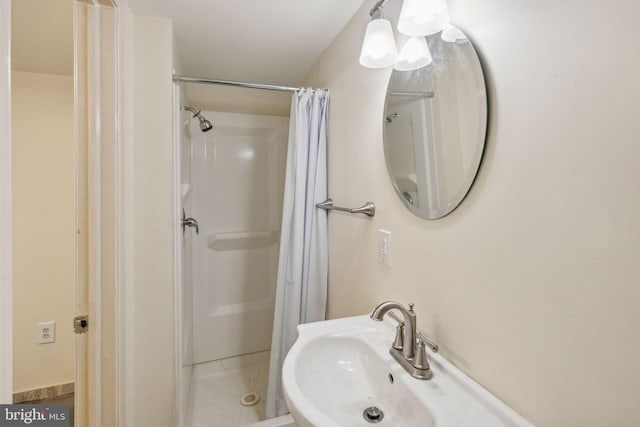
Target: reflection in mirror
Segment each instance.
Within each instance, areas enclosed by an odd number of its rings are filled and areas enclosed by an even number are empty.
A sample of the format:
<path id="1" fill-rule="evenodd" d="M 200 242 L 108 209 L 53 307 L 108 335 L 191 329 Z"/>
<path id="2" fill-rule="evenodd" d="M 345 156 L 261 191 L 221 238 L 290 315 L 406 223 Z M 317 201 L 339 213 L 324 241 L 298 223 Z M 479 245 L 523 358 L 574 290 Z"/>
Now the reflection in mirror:
<path id="1" fill-rule="evenodd" d="M 485 141 L 487 117 L 487 105 L 485 85 L 481 65 L 472 44 L 459 29 L 450 26 L 441 33 L 426 37 L 433 59 L 429 65 L 413 71 L 393 71 L 388 85 L 383 122 L 384 128 L 384 148 L 388 170 L 395 189 L 402 203 L 417 216 L 426 219 L 436 219 L 447 215 L 459 205 L 469 190 L 474 180 L 481 161 Z"/>

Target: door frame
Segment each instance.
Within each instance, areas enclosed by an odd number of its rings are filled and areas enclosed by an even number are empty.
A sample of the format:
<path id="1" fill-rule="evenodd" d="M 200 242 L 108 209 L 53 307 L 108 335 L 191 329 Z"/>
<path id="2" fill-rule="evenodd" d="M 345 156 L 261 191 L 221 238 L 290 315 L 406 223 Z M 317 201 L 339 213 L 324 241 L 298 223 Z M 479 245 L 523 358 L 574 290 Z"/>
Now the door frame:
<path id="1" fill-rule="evenodd" d="M 76 381 L 86 390 L 83 395 L 76 394 L 77 414 L 91 427 L 127 425 L 119 420 L 120 395 L 118 386 L 121 375 L 121 346 L 118 332 L 121 327 L 119 305 L 120 232 L 119 221 L 121 181 L 119 177 L 123 132 L 121 57 L 123 39 L 120 29 L 120 9 L 115 2 L 108 0 L 75 0 L 77 20 L 75 31 L 76 55 L 76 120 L 78 168 L 77 192 L 77 225 L 87 233 L 86 247 L 82 241 L 77 244 L 77 314 L 89 314 L 89 333 L 78 337 L 76 350 L 77 358 Z M 85 195 L 87 199 L 86 212 L 81 209 Z M 86 182 L 82 182 L 82 175 L 86 176 Z"/>
<path id="2" fill-rule="evenodd" d="M 12 215 L 11 192 L 12 161 L 11 149 L 11 0 L 0 0 L 0 147 L 0 403 L 12 403 L 13 388 L 12 309 Z"/>
<path id="3" fill-rule="evenodd" d="M 100 6 L 91 1 L 74 0 L 74 88 L 76 163 L 76 291 L 75 316 L 89 315 L 89 333 L 76 335 L 75 406 L 75 416 L 78 423 L 94 427 L 100 427 L 102 402 L 101 395 L 101 329 L 101 237 L 102 233 L 101 214 L 101 80 L 100 57 L 101 47 Z"/>
<path id="4" fill-rule="evenodd" d="M 97 149 L 88 157 L 94 168 L 94 182 L 89 180 L 89 193 L 94 192 L 95 205 L 88 209 L 107 219 L 108 224 L 96 220 L 88 225 L 96 236 L 102 235 L 108 237 L 89 244 L 95 250 L 92 255 L 94 268 L 89 265 L 89 277 L 94 277 L 89 290 L 89 310 L 99 310 L 100 326 L 89 347 L 88 356 L 89 363 L 90 427 L 129 426 L 135 424 L 134 413 L 134 334 L 132 326 L 134 315 L 133 302 L 134 267 L 132 261 L 134 257 L 134 188 L 133 84 L 134 78 L 133 61 L 134 17 L 127 0 L 76 0 L 96 7 L 107 8 L 111 13 L 108 22 L 109 29 L 105 34 L 105 29 L 94 29 L 93 48 L 99 51 L 105 47 L 100 41 L 100 37 L 110 37 L 113 44 L 98 54 L 97 63 L 89 71 L 89 79 L 93 78 L 98 87 L 93 88 L 95 123 L 100 132 L 101 92 L 108 91 L 113 98 L 109 111 L 105 113 L 113 126 L 112 135 L 114 144 L 107 154 L 108 160 L 103 159 L 106 150 Z M 114 73 L 105 84 L 101 77 L 100 59 L 114 62 L 111 69 Z M 109 168 L 109 178 L 105 180 L 105 174 L 97 172 Z M 97 285 L 105 276 L 108 282 Z M 106 213 L 111 204 L 112 211 Z"/>
<path id="5" fill-rule="evenodd" d="M 124 147 L 122 143 L 128 131 L 123 124 L 125 111 L 131 109 L 131 98 L 123 89 L 131 80 L 130 49 L 125 48 L 125 42 L 131 35 L 132 16 L 126 0 L 108 2 L 96 0 L 76 0 L 76 3 L 86 3 L 90 5 L 112 7 L 115 13 L 115 50 L 116 70 L 112 88 L 116 92 L 115 115 L 115 168 L 116 230 L 109 230 L 115 234 L 115 289 L 116 293 L 115 328 L 117 338 L 112 348 L 98 352 L 96 345 L 90 346 L 88 359 L 99 365 L 103 354 L 108 351 L 115 361 L 116 375 L 109 379 L 114 385 L 114 406 L 108 409 L 116 425 L 127 425 L 131 417 L 131 406 L 125 403 L 132 383 L 126 380 L 127 376 L 125 369 L 131 356 L 127 343 L 131 341 L 131 335 L 124 326 L 122 321 L 132 309 L 129 305 L 129 291 L 122 289 L 121 283 L 130 272 L 131 266 L 121 261 L 131 253 L 132 241 L 127 235 L 127 226 L 116 226 L 129 217 L 126 207 L 133 194 L 123 185 L 131 178 L 130 161 L 124 163 L 124 159 L 130 159 L 130 147 Z M 0 403 L 12 403 L 13 396 L 12 293 L 12 253 L 11 140 L 11 0 L 0 0 Z M 90 398 L 91 427 L 99 426 L 104 413 L 100 413 L 100 404 L 95 400 Z M 90 384 L 94 387 L 100 384 L 101 369 L 92 369 L 90 374 L 94 377 Z M 100 245 L 90 241 L 89 246 L 96 249 L 89 255 L 99 261 L 101 257 Z M 101 342 L 100 328 L 94 328 L 92 341 Z M 99 295 L 96 282 L 90 281 L 88 286 L 95 295 Z M 92 159 L 94 170 L 101 160 L 99 151 Z M 100 197 L 101 185 L 92 185 L 91 190 L 99 193 L 93 197 Z M 101 310 L 100 298 L 93 303 L 94 310 Z M 99 229 L 99 223 L 91 225 L 93 230 Z M 89 271 L 90 276 L 97 273 Z M 99 121 L 96 127 L 99 133 Z"/>

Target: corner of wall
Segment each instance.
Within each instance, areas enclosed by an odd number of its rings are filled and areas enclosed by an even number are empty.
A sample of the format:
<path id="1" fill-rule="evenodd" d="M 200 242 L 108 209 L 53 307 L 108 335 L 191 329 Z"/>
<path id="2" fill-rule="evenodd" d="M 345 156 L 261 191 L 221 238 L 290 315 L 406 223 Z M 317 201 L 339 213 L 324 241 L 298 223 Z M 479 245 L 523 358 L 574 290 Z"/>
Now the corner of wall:
<path id="1" fill-rule="evenodd" d="M 123 146 L 121 154 L 122 168 L 120 172 L 121 210 L 121 241 L 124 247 L 119 256 L 123 262 L 120 289 L 126 292 L 120 301 L 120 312 L 129 329 L 121 343 L 120 357 L 125 371 L 120 373 L 121 391 L 120 405 L 124 406 L 120 420 L 126 420 L 126 425 L 152 425 L 169 427 L 173 424 L 176 392 L 174 353 L 174 264 L 173 259 L 175 216 L 173 210 L 173 168 L 175 160 L 173 146 L 173 85 L 171 77 L 174 67 L 174 43 L 172 21 L 133 14 L 125 7 L 121 32 L 121 69 L 123 85 Z"/>

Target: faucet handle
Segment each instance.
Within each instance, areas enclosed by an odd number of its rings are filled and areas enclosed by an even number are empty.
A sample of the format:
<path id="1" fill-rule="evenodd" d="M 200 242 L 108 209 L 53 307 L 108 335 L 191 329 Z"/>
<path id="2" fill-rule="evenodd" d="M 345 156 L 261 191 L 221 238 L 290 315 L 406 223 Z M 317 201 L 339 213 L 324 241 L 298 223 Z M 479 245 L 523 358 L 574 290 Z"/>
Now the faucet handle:
<path id="1" fill-rule="evenodd" d="M 408 305 L 410 313 L 411 312 L 413 312 L 414 303 L 410 302 Z"/>
<path id="2" fill-rule="evenodd" d="M 417 331 L 417 338 L 425 343 L 430 349 L 433 353 L 438 353 L 439 349 L 438 345 L 425 336 L 421 331 Z"/>
<path id="3" fill-rule="evenodd" d="M 426 354 L 424 341 L 420 339 L 417 340 L 415 359 L 414 357 L 413 366 L 418 369 L 430 369 Z"/>
<path id="4" fill-rule="evenodd" d="M 404 332 L 404 321 L 400 321 L 396 327 L 396 332 L 392 347 L 393 348 L 399 351 L 402 351 L 404 344 L 403 340 Z"/>

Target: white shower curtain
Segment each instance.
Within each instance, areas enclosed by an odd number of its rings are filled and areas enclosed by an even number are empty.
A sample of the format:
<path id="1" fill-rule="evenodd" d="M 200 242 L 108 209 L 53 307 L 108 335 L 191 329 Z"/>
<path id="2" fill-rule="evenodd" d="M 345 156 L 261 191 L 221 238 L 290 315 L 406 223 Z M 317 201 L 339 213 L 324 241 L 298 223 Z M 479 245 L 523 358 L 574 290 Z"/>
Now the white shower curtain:
<path id="1" fill-rule="evenodd" d="M 282 390 L 282 365 L 285 357 L 297 337 L 296 325 L 325 319 L 327 292 L 327 212 L 314 206 L 327 199 L 326 158 L 327 143 L 326 128 L 328 109 L 328 94 L 326 90 L 305 88 L 295 93 L 292 98 L 283 210 L 277 279 L 277 285 L 267 401 L 267 417 L 271 418 L 288 413 Z"/>

